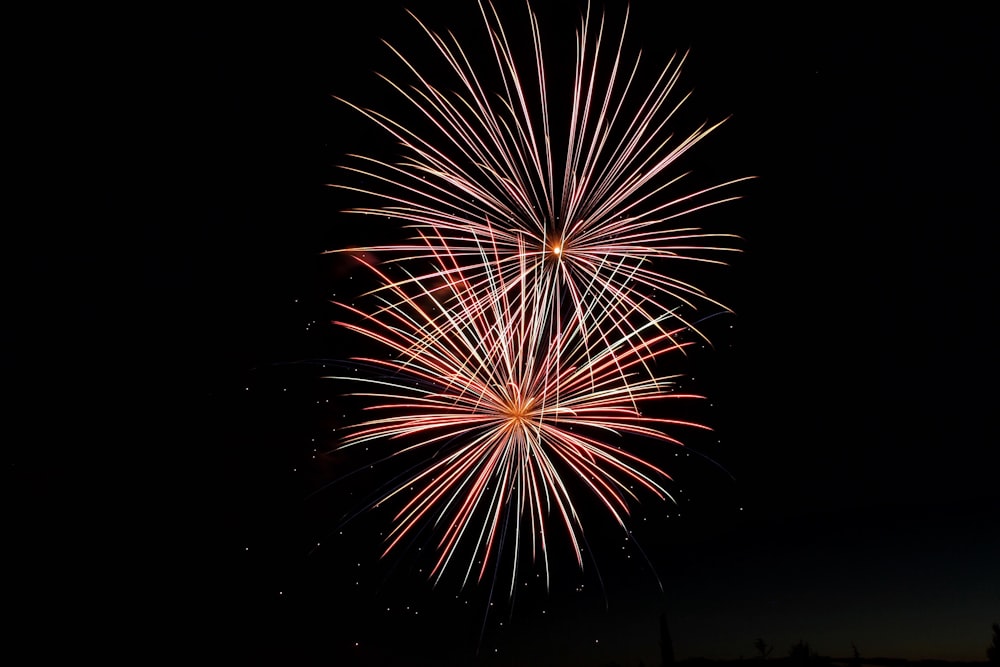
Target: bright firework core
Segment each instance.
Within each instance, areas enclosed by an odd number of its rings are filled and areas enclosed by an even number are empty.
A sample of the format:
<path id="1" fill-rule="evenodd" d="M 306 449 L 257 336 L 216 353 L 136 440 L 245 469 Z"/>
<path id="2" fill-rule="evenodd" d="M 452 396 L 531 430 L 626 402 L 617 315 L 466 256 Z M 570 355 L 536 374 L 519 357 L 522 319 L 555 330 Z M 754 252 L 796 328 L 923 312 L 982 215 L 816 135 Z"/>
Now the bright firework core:
<path id="1" fill-rule="evenodd" d="M 548 244 L 550 249 L 551 256 L 556 259 L 561 259 L 563 255 L 565 248 L 565 242 L 563 238 L 553 240 Z"/>
<path id="2" fill-rule="evenodd" d="M 513 401 L 504 407 L 503 412 L 510 422 L 514 425 L 528 422 L 531 415 L 531 408 L 534 403 L 534 399 L 528 399 L 524 401 Z"/>

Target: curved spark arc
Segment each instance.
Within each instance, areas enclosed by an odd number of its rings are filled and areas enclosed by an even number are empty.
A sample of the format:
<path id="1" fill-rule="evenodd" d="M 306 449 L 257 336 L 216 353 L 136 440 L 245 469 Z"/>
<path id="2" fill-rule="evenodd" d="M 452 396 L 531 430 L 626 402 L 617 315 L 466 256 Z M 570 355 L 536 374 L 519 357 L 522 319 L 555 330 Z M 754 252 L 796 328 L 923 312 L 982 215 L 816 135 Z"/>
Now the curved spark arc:
<path id="1" fill-rule="evenodd" d="M 583 566 L 582 525 L 570 486 L 588 489 L 625 531 L 630 503 L 639 499 L 631 483 L 661 499 L 671 498 L 664 484 L 670 477 L 656 465 L 611 443 L 611 439 L 631 434 L 676 445 L 681 443 L 663 429 L 677 427 L 707 428 L 696 423 L 642 415 L 636 405 L 667 398 L 700 398 L 692 395 L 666 393 L 673 378 L 640 377 L 631 383 L 620 380 L 653 359 L 680 349 L 673 332 L 659 333 L 652 322 L 634 335 L 646 337 L 641 347 L 623 338 L 596 352 L 574 327 L 567 327 L 561 338 L 549 341 L 544 312 L 534 307 L 534 293 L 525 284 L 514 290 L 498 268 L 489 273 L 498 297 L 488 302 L 462 288 L 461 269 L 446 267 L 451 280 L 433 290 L 420 282 L 395 282 L 371 263 L 365 265 L 387 286 L 393 297 L 380 297 L 383 306 L 370 312 L 340 304 L 361 319 L 358 323 L 340 322 L 342 326 L 391 349 L 392 359 L 359 358 L 383 371 L 379 378 L 341 377 L 366 384 L 371 388 L 354 394 L 377 401 L 367 409 L 383 413 L 354 427 L 341 446 L 391 441 L 395 455 L 424 451 L 428 462 L 380 497 L 379 504 L 395 499 L 403 506 L 396 511 L 383 556 L 427 524 L 436 527 L 438 553 L 430 575 L 437 582 L 462 549 L 471 549 L 462 585 L 470 580 L 476 559 L 481 562 L 475 579 L 481 580 L 501 549 L 497 537 L 510 520 L 516 522 L 514 553 L 520 552 L 521 522 L 527 520 L 532 558 L 542 556 L 547 582 L 549 517 L 553 515 L 572 545 L 579 568 Z M 519 559 L 515 557 L 510 583 L 512 593 Z M 497 266 L 484 254 L 482 266 Z"/>
<path id="2" fill-rule="evenodd" d="M 556 188 L 546 70 L 537 15 L 528 7 L 537 90 L 529 90 L 519 73 L 513 51 L 494 4 L 479 3 L 502 92 L 491 98 L 457 37 L 446 40 L 413 16 L 460 85 L 448 94 L 429 81 L 411 61 L 390 46 L 417 81 L 408 89 L 382 76 L 435 131 L 424 135 L 380 113 L 346 102 L 398 139 L 406 157 L 398 165 L 359 155 L 360 165 L 344 168 L 376 182 L 370 189 L 338 184 L 334 186 L 379 198 L 380 206 L 352 209 L 356 213 L 400 218 L 418 234 L 411 242 L 367 247 L 396 254 L 402 262 L 433 259 L 441 252 L 475 259 L 480 238 L 491 238 L 500 263 L 512 272 L 524 267 L 540 298 L 556 308 L 555 330 L 570 320 L 605 339 L 621 336 L 626 328 L 668 315 L 697 332 L 680 312 L 706 303 L 729 310 L 691 283 L 658 271 L 661 260 L 725 264 L 716 254 L 734 252 L 735 235 L 708 233 L 690 226 L 663 228 L 674 220 L 740 198 L 716 193 L 747 179 L 739 178 L 681 196 L 663 198 L 686 174 L 662 179 L 685 153 L 723 123 L 704 124 L 678 141 L 666 131 L 690 93 L 671 106 L 687 54 L 671 58 L 630 114 L 640 57 L 625 69 L 624 36 L 629 17 L 610 53 L 610 70 L 602 95 L 597 72 L 605 61 L 603 15 L 595 31 L 588 7 L 576 36 L 576 55 L 561 189 Z M 489 270 L 466 266 L 465 279 L 486 292 Z M 609 312 L 599 326 L 585 317 L 599 310 Z M 426 280 L 432 276 L 415 274 L 411 280 Z M 437 247 L 428 246 L 427 238 L 436 238 Z M 511 276 L 508 285 L 521 284 Z"/>

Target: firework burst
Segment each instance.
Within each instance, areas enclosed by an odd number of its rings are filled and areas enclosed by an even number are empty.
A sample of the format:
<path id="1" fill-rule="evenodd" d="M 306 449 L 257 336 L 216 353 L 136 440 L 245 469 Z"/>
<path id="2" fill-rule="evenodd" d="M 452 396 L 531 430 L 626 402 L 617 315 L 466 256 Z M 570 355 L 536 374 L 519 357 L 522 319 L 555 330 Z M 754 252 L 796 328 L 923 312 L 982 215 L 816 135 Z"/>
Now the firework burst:
<path id="1" fill-rule="evenodd" d="M 499 88 L 490 94 L 460 41 L 439 35 L 417 20 L 458 85 L 443 91 L 393 48 L 416 81 L 409 87 L 386 80 L 410 104 L 411 116 L 423 129 L 347 102 L 398 140 L 404 156 L 396 163 L 356 154 L 348 172 L 369 186 L 336 186 L 378 199 L 377 206 L 355 208 L 353 212 L 402 220 L 414 233 L 408 242 L 354 248 L 388 255 L 387 265 L 360 260 L 379 283 L 368 295 L 373 307 L 340 304 L 352 316 L 337 324 L 388 349 L 389 356 L 358 357 L 373 374 L 336 378 L 364 383 L 360 392 L 373 416 L 350 428 L 341 445 L 346 450 L 363 444 L 384 448 L 385 458 L 416 455 L 423 461 L 381 492 L 373 504 L 395 508 L 383 553 L 428 530 L 437 542 L 432 580 L 457 567 L 464 571 L 463 582 L 480 579 L 506 548 L 514 554 L 510 584 L 512 593 L 522 552 L 542 561 L 549 580 L 549 541 L 555 528 L 569 539 L 578 566 L 583 567 L 583 529 L 576 494 L 590 493 L 626 533 L 629 510 L 643 492 L 669 501 L 667 472 L 625 445 L 640 438 L 679 446 L 677 429 L 707 427 L 687 421 L 652 416 L 643 410 L 650 402 L 698 397 L 674 392 L 675 377 L 659 369 L 685 347 L 683 331 L 696 331 L 685 312 L 705 304 L 726 309 L 700 289 L 662 270 L 670 262 L 724 263 L 720 256 L 733 251 L 735 237 L 677 224 L 678 219 L 736 198 L 719 194 L 744 178 L 677 195 L 684 173 L 673 173 L 680 158 L 722 124 L 705 124 L 677 138 L 670 128 L 687 96 L 676 92 L 685 56 L 671 58 L 648 89 L 638 90 L 639 57 L 625 64 L 624 27 L 609 48 L 604 19 L 593 23 L 589 10 L 580 17 L 569 109 L 553 124 L 539 22 L 529 8 L 533 55 L 525 78 L 493 4 L 480 4 Z M 552 139 L 557 127 L 565 149 L 558 157 Z"/>
<path id="2" fill-rule="evenodd" d="M 545 313 L 537 308 L 537 294 L 524 284 L 508 286 L 501 271 L 486 273 L 500 297 L 485 302 L 466 288 L 461 267 L 452 262 L 438 268 L 448 287 L 431 290 L 420 281 L 393 281 L 367 263 L 392 295 L 379 295 L 380 305 L 369 311 L 341 304 L 360 319 L 339 324 L 392 350 L 390 358 L 360 357 L 356 360 L 379 371 L 361 380 L 369 389 L 355 394 L 375 402 L 369 409 L 381 415 L 354 426 L 343 447 L 375 442 L 388 443 L 393 456 L 421 450 L 426 462 L 374 503 L 399 502 L 384 553 L 429 525 L 435 531 L 438 555 L 430 575 L 438 580 L 459 553 L 466 553 L 464 580 L 483 576 L 510 534 L 515 555 L 525 550 L 542 559 L 548 581 L 549 565 L 547 547 L 550 520 L 568 536 L 579 566 L 583 567 L 582 526 L 570 489 L 589 489 L 627 534 L 626 518 L 637 487 L 661 499 L 669 498 L 667 472 L 621 447 L 623 434 L 679 445 L 680 441 L 667 431 L 683 427 L 706 428 L 695 423 L 643 415 L 642 404 L 665 399 L 696 398 L 673 392 L 672 377 L 647 377 L 645 363 L 682 347 L 673 339 L 678 330 L 659 332 L 655 320 L 595 353 L 576 327 L 567 327 L 560 338 L 548 338 Z M 509 585 L 512 592 L 518 570 L 516 558 Z M 643 337 L 642 345 L 635 345 L 628 337 Z M 482 266 L 497 265 L 484 255 Z M 606 315 L 586 314 L 600 321 Z"/>
<path id="3" fill-rule="evenodd" d="M 676 91 L 685 56 L 672 57 L 648 89 L 638 90 L 639 56 L 625 65 L 623 25 L 618 41 L 608 48 L 603 17 L 595 27 L 587 10 L 578 29 L 570 103 L 556 128 L 565 128 L 565 154 L 558 158 L 554 151 L 549 86 L 537 17 L 529 11 L 534 59 L 524 77 L 494 6 L 480 4 L 500 91 L 491 95 L 459 41 L 442 37 L 417 20 L 454 77 L 455 89 L 445 91 L 429 80 L 400 52 L 393 49 L 416 80 L 409 88 L 383 77 L 411 105 L 412 117 L 425 121 L 421 132 L 384 114 L 344 101 L 380 126 L 400 143 L 404 157 L 397 164 L 355 154 L 356 164 L 345 168 L 374 185 L 365 189 L 351 184 L 335 186 L 378 198 L 379 206 L 352 209 L 353 213 L 400 219 L 418 231 L 416 242 L 368 248 L 393 252 L 408 263 L 444 252 L 465 257 L 464 278 L 486 292 L 491 271 L 477 264 L 479 238 L 491 237 L 506 284 L 518 286 L 517 272 L 537 290 L 557 334 L 565 320 L 593 329 L 593 322 L 583 317 L 588 298 L 613 315 L 602 320 L 606 327 L 599 336 L 619 337 L 633 324 L 640 326 L 667 313 L 685 323 L 680 308 L 693 309 L 704 303 L 725 308 L 694 285 L 660 269 L 664 262 L 725 263 L 719 255 L 734 251 L 735 236 L 710 233 L 674 222 L 695 212 L 739 197 L 716 195 L 742 178 L 693 192 L 674 194 L 686 174 L 672 172 L 681 157 L 723 123 L 704 124 L 678 139 L 670 124 L 689 95 Z"/>

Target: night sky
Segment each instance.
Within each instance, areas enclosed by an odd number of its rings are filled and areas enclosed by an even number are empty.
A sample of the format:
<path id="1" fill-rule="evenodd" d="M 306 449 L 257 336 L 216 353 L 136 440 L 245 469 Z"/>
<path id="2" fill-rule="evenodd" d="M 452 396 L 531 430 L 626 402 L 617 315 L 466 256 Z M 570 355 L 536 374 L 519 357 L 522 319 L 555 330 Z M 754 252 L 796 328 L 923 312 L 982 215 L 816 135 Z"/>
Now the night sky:
<path id="1" fill-rule="evenodd" d="M 515 596 L 447 578 L 433 588 L 425 576 L 429 553 L 418 543 L 380 560 L 380 536 L 390 518 L 377 510 L 340 525 L 384 479 L 379 469 L 340 479 L 357 461 L 333 452 L 338 430 L 359 414 L 340 386 L 319 377 L 354 353 L 350 337 L 332 327 L 330 299 L 355 290 L 356 268 L 322 251 L 390 237 L 374 220 L 340 213 L 358 202 L 326 185 L 343 179 L 347 152 L 395 158 L 395 146 L 371 123 L 332 96 L 401 115 L 406 109 L 375 72 L 408 80 L 382 39 L 435 70 L 430 44 L 405 7 L 438 31 L 453 30 L 470 52 L 486 47 L 476 4 L 374 0 L 326 10 L 263 7 L 228 15 L 66 16 L 38 31 L 35 55 L 51 44 L 42 74 L 19 73 L 23 179 L 30 204 L 9 224 L 3 361 L 8 400 L 9 601 L 16 617 L 11 634 L 37 657 L 94 656 L 140 664 L 167 653 L 230 664 L 658 666 L 661 614 L 666 617 L 677 658 L 750 659 L 761 637 L 781 656 L 802 639 L 821 655 L 880 657 L 982 661 L 1000 610 L 1000 510 L 994 313 L 997 302 L 996 118 L 997 52 L 992 22 L 974 13 L 914 13 L 880 18 L 839 5 L 803 13 L 634 2 L 626 44 L 652 72 L 676 50 L 691 50 L 680 87 L 693 90 L 683 120 L 730 120 L 684 158 L 697 183 L 756 175 L 737 187 L 743 199 L 699 216 L 696 224 L 742 238 L 729 267 L 694 267 L 688 277 L 734 310 L 704 321 L 714 347 L 698 347 L 685 361 L 686 387 L 708 396 L 690 414 L 714 428 L 671 455 L 679 505 L 643 501 L 632 516 L 639 550 L 596 508 L 583 501 L 591 553 L 581 574 L 564 545 L 555 545 L 550 591 L 529 564 Z M 560 0 L 539 8 L 543 38 L 555 46 L 573 38 L 581 2 Z M 503 3 L 504 25 L 528 48 L 524 5 Z M 625 4 L 609 2 L 609 23 L 620 26 Z"/>

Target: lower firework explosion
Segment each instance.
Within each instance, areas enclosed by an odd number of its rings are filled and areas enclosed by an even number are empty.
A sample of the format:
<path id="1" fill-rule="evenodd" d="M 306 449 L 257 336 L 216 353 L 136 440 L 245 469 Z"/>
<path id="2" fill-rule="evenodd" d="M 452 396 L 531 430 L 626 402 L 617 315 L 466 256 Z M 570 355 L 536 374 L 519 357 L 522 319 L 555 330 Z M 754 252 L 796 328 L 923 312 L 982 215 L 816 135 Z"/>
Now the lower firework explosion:
<path id="1" fill-rule="evenodd" d="M 388 448 L 389 458 L 419 453 L 423 462 L 374 502 L 398 504 L 382 555 L 426 528 L 433 531 L 437 551 L 430 577 L 437 583 L 450 565 L 464 569 L 463 586 L 474 577 L 479 581 L 507 547 L 514 556 L 510 582 L 512 593 L 521 556 L 542 560 L 548 583 L 550 569 L 548 547 L 554 529 L 568 537 L 579 567 L 583 568 L 583 527 L 573 496 L 586 488 L 626 532 L 630 504 L 647 492 L 661 500 L 671 498 L 665 484 L 671 479 L 660 467 L 620 446 L 624 435 L 678 445 L 682 443 L 667 430 L 686 427 L 707 428 L 694 423 L 644 415 L 640 407 L 652 401 L 699 397 L 673 392 L 673 377 L 658 377 L 650 371 L 662 356 L 681 349 L 676 330 L 661 331 L 657 320 L 596 348 L 579 327 L 566 327 L 559 337 L 551 337 L 546 313 L 538 308 L 537 293 L 525 284 L 508 285 L 502 271 L 488 273 L 495 295 L 489 299 L 468 290 L 460 267 L 442 256 L 433 289 L 424 281 L 393 281 L 373 264 L 362 261 L 384 285 L 371 294 L 380 305 L 368 311 L 340 304 L 360 319 L 339 324 L 392 350 L 390 358 L 358 357 L 358 362 L 377 371 L 369 377 L 337 377 L 366 384 L 368 388 L 355 394 L 373 402 L 367 408 L 382 415 L 355 425 L 340 446 L 348 449 L 364 443 Z M 497 266 L 484 249 L 479 267 Z"/>

